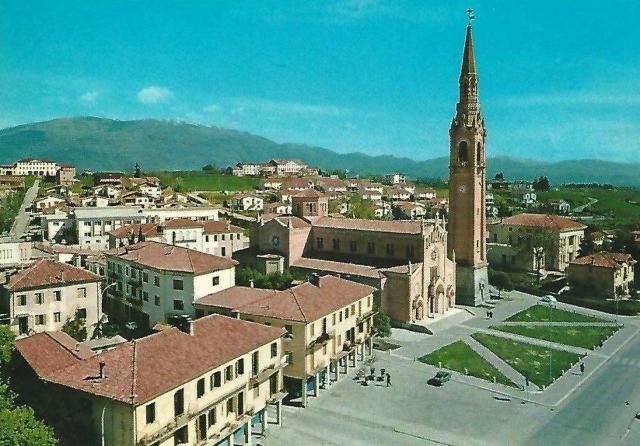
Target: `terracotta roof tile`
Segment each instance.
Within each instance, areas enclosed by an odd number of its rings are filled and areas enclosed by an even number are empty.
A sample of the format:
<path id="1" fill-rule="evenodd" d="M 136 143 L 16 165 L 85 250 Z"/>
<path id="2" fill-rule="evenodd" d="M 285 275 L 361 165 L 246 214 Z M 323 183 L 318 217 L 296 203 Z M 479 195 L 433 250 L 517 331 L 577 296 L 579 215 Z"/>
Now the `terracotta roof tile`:
<path id="1" fill-rule="evenodd" d="M 395 233 L 399 233 L 420 234 L 422 225 L 420 221 L 408 221 L 396 220 L 392 221 L 378 220 L 356 219 L 324 217 L 314 222 L 313 226 L 318 227 L 343 229 L 369 231 Z"/>
<path id="2" fill-rule="evenodd" d="M 137 340 L 120 345 L 113 349 L 78 360 L 67 360 L 62 366 L 55 361 L 42 361 L 37 355 L 27 354 L 25 358 L 39 375 L 45 380 L 93 394 L 135 405 L 144 403 L 237 358 L 277 339 L 285 333 L 284 329 L 257 324 L 219 315 L 212 315 L 194 321 L 194 335 L 189 335 L 174 327 Z M 35 346 L 30 345 L 31 350 L 42 352 L 47 347 L 40 337 L 32 336 Z M 99 362 L 104 362 L 105 378 L 99 379 Z M 56 349 L 57 356 L 60 360 L 65 357 L 64 351 Z M 27 350 L 21 346 L 23 339 L 17 342 L 19 353 Z"/>
<path id="3" fill-rule="evenodd" d="M 91 350 L 65 333 L 61 332 L 43 332 L 19 339 L 15 341 L 14 345 L 16 349 L 20 354 L 30 365 L 39 376 L 48 375 L 58 370 L 68 367 L 77 363 L 83 359 L 90 357 L 94 354 Z"/>
<path id="4" fill-rule="evenodd" d="M 218 221 L 208 220 L 203 222 L 204 232 L 205 234 L 224 233 L 241 233 L 244 231 L 241 227 L 229 224 L 227 221 Z"/>
<path id="5" fill-rule="evenodd" d="M 159 224 L 153 223 L 145 223 L 143 224 L 134 224 L 126 225 L 111 231 L 112 232 L 108 233 L 116 238 L 126 238 L 131 236 L 138 235 L 141 231 L 144 236 L 156 236 L 160 234 Z"/>
<path id="6" fill-rule="evenodd" d="M 586 228 L 586 226 L 569 218 L 556 215 L 523 213 L 506 218 L 502 220 L 502 224 L 511 225 L 533 227 L 538 227 L 550 229 L 567 230 L 577 230 Z"/>
<path id="7" fill-rule="evenodd" d="M 166 220 L 162 225 L 163 227 L 171 229 L 174 228 L 198 228 L 203 227 L 203 222 L 193 220 L 184 218 L 175 218 L 177 219 Z"/>
<path id="8" fill-rule="evenodd" d="M 603 251 L 574 259 L 570 264 L 577 265 L 588 265 L 605 268 L 616 269 L 621 268 L 623 263 L 635 263 L 631 255 L 624 253 L 619 253 L 605 252 Z"/>
<path id="9" fill-rule="evenodd" d="M 217 256 L 182 247 L 151 241 L 147 241 L 107 251 L 104 254 L 135 262 L 144 266 L 164 270 L 200 274 L 231 268 L 238 264 L 237 261 L 224 257 Z"/>
<path id="10" fill-rule="evenodd" d="M 4 287 L 11 291 L 17 291 L 42 287 L 67 285 L 76 283 L 93 282 L 102 281 L 101 277 L 83 269 L 64 263 L 49 259 L 41 259 L 28 268 L 17 273 L 11 276 L 8 282 Z"/>

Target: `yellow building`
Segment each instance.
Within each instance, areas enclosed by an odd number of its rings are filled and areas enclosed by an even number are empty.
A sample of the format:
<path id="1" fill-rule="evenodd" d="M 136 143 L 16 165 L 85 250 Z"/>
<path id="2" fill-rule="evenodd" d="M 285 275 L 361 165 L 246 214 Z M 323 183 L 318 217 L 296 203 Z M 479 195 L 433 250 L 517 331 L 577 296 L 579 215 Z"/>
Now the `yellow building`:
<path id="1" fill-rule="evenodd" d="M 287 365 L 287 357 L 283 355 L 282 340 L 285 330 L 218 315 L 214 315 L 194 321 L 187 321 L 181 329 L 173 327 L 149 336 L 120 345 L 113 349 L 95 353 L 79 345 L 62 332 L 46 332 L 18 340 L 14 345 L 19 355 L 44 386 L 32 388 L 31 393 L 42 399 L 55 394 L 62 414 L 67 400 L 86 407 L 85 413 L 72 412 L 72 417 L 82 417 L 87 426 L 76 426 L 78 431 L 87 429 L 93 433 L 84 444 L 101 444 L 117 446 L 150 445 L 154 446 L 218 444 L 227 440 L 233 445 L 232 435 L 244 434 L 244 442 L 250 444 L 253 424 L 261 424 L 262 434 L 267 425 L 267 404 L 276 405 L 277 423 L 281 418 L 281 401 L 284 397 L 282 369 Z"/>
<path id="2" fill-rule="evenodd" d="M 336 381 L 341 373 L 347 374 L 350 367 L 354 367 L 371 352 L 372 338 L 373 294 L 376 288 L 329 275 L 325 276 L 312 275 L 310 281 L 283 291 L 268 290 L 243 287 L 236 287 L 201 298 L 195 302 L 196 314 L 221 313 L 235 316 L 248 321 L 285 328 L 287 333 L 282 347 L 291 354 L 291 360 L 284 371 L 288 391 L 294 396 L 300 396 L 302 405 L 306 406 L 309 392 L 318 397 L 319 388 L 325 387 Z"/>
<path id="3" fill-rule="evenodd" d="M 636 262 L 631 255 L 622 253 L 600 252 L 577 258 L 571 262 L 567 270 L 567 277 L 571 286 L 578 290 L 595 296 L 600 295 L 610 298 L 616 298 L 630 295 L 630 291 L 634 286 L 634 266 Z"/>

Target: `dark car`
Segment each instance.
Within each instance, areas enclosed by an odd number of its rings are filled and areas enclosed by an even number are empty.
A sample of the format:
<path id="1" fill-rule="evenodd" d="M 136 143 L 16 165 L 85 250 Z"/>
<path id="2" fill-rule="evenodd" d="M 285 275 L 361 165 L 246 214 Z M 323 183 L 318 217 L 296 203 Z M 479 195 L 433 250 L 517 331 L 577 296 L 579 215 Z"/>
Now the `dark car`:
<path id="1" fill-rule="evenodd" d="M 435 376 L 428 381 L 428 384 L 435 386 L 442 386 L 443 384 L 451 379 L 451 373 L 444 371 L 439 371 Z"/>

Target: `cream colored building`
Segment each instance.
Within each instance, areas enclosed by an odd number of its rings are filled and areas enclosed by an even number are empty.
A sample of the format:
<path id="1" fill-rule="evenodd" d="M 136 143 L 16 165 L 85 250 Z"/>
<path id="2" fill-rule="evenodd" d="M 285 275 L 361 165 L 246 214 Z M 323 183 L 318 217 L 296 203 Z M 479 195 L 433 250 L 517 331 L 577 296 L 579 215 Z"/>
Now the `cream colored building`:
<path id="1" fill-rule="evenodd" d="M 46 392 L 56 396 L 55 400 L 62 410 L 66 401 L 84 404 L 90 414 L 71 414 L 86 424 L 77 428 L 89 431 L 86 443 L 119 446 L 158 446 L 235 444 L 234 437 L 241 437 L 242 444 L 250 444 L 255 424 L 263 437 L 268 425 L 267 405 L 275 406 L 276 422 L 281 423 L 281 401 L 284 397 L 283 370 L 287 365 L 287 356 L 283 355 L 283 329 L 247 322 L 219 315 L 212 315 L 192 322 L 187 321 L 181 329 L 173 327 L 146 337 L 119 345 L 113 349 L 95 353 L 82 347 L 74 348 L 75 342 L 63 333 L 44 333 L 18 340 L 15 348 L 26 364 L 24 374 L 33 376 L 35 394 Z"/>
<path id="2" fill-rule="evenodd" d="M 371 354 L 373 303 L 375 288 L 329 275 L 325 276 L 311 275 L 311 281 L 283 291 L 278 291 L 241 287 L 230 288 L 220 293 L 211 294 L 196 301 L 197 315 L 220 313 L 235 316 L 245 320 L 287 329 L 287 334 L 284 339 L 283 348 L 291 354 L 291 360 L 284 372 L 288 390 L 294 396 L 300 396 L 301 404 L 306 407 L 309 390 L 317 397 L 319 390 L 338 380 L 339 374 L 348 374 L 349 368 L 364 360 L 366 354 Z"/>
<path id="3" fill-rule="evenodd" d="M 543 248 L 545 255 L 544 264 L 546 268 L 560 271 L 564 271 L 573 259 L 578 258 L 581 241 L 584 237 L 584 231 L 586 226 L 568 218 L 556 215 L 523 213 L 503 219 L 499 222 L 489 225 L 489 243 L 507 245 L 518 251 L 532 252 L 536 248 Z M 503 262 L 500 251 L 494 251 L 489 261 L 496 267 L 501 267 Z"/>
<path id="4" fill-rule="evenodd" d="M 616 298 L 628 296 L 635 287 L 635 279 L 634 270 L 636 262 L 630 254 L 606 252 L 603 251 L 575 259 L 570 264 L 567 270 L 567 276 L 569 283 L 575 291 L 581 294 L 586 294 L 590 297 L 597 297 Z"/>
<path id="5" fill-rule="evenodd" d="M 83 269 L 49 259 L 41 259 L 31 266 L 9 277 L 8 282 L 1 286 L 0 303 L 0 323 L 6 323 L 17 335 L 25 335 L 36 332 L 61 330 L 67 320 L 75 318 L 77 312 L 85 321 L 88 337 L 92 335 L 95 326 L 102 316 L 101 295 L 101 277 Z"/>
<path id="6" fill-rule="evenodd" d="M 171 317 L 190 316 L 194 314 L 193 301 L 210 293 L 224 290 L 235 285 L 235 260 L 177 246 L 151 241 L 145 241 L 139 243 L 113 249 L 105 252 L 107 263 L 107 282 L 117 284 L 109 288 L 108 293 L 114 305 L 125 306 L 124 311 L 140 323 L 147 324 L 151 327 L 158 323 L 166 323 Z"/>

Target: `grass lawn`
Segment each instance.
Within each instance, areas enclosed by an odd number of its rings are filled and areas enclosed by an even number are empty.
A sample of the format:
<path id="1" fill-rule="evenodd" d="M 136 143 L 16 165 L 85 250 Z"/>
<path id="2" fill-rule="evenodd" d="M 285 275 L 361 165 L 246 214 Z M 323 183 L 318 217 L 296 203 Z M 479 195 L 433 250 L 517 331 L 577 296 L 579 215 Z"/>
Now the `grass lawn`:
<path id="1" fill-rule="evenodd" d="M 589 349 L 593 349 L 598 346 L 618 330 L 614 327 L 587 327 L 583 326 L 565 327 L 551 327 L 538 326 L 534 327 L 528 326 L 512 326 L 504 325 L 490 328 L 497 330 L 543 340 Z"/>
<path id="2" fill-rule="evenodd" d="M 427 355 L 418 358 L 418 361 L 438 367 L 441 361 L 442 367 L 451 370 L 464 374 L 466 367 L 469 375 L 492 382 L 494 376 L 497 382 L 509 386 L 516 387 L 516 385 L 465 343 L 462 341 L 458 341 L 439 349 Z"/>
<path id="3" fill-rule="evenodd" d="M 542 305 L 535 305 L 527 309 L 513 315 L 504 321 L 511 322 L 549 322 L 549 307 Z M 599 318 L 578 313 L 576 313 L 556 308 L 551 309 L 551 321 L 556 322 L 607 322 L 607 321 Z"/>
<path id="4" fill-rule="evenodd" d="M 259 179 L 251 177 L 242 177 L 217 173 L 210 173 L 199 171 L 178 171 L 174 172 L 160 172 L 149 174 L 158 176 L 163 186 L 169 186 L 176 190 L 187 191 L 217 191 L 228 190 L 232 191 L 251 190 L 255 188 L 259 183 Z"/>
<path id="5" fill-rule="evenodd" d="M 530 381 L 539 386 L 548 386 L 553 382 L 553 378 L 559 378 L 562 374 L 562 370 L 566 371 L 574 364 L 579 361 L 580 356 L 576 354 L 542 347 L 499 337 L 482 333 L 476 333 L 471 336 L 489 349 L 499 357 L 524 376 L 528 377 Z M 550 371 L 550 353 L 551 355 L 551 374 Z"/>

